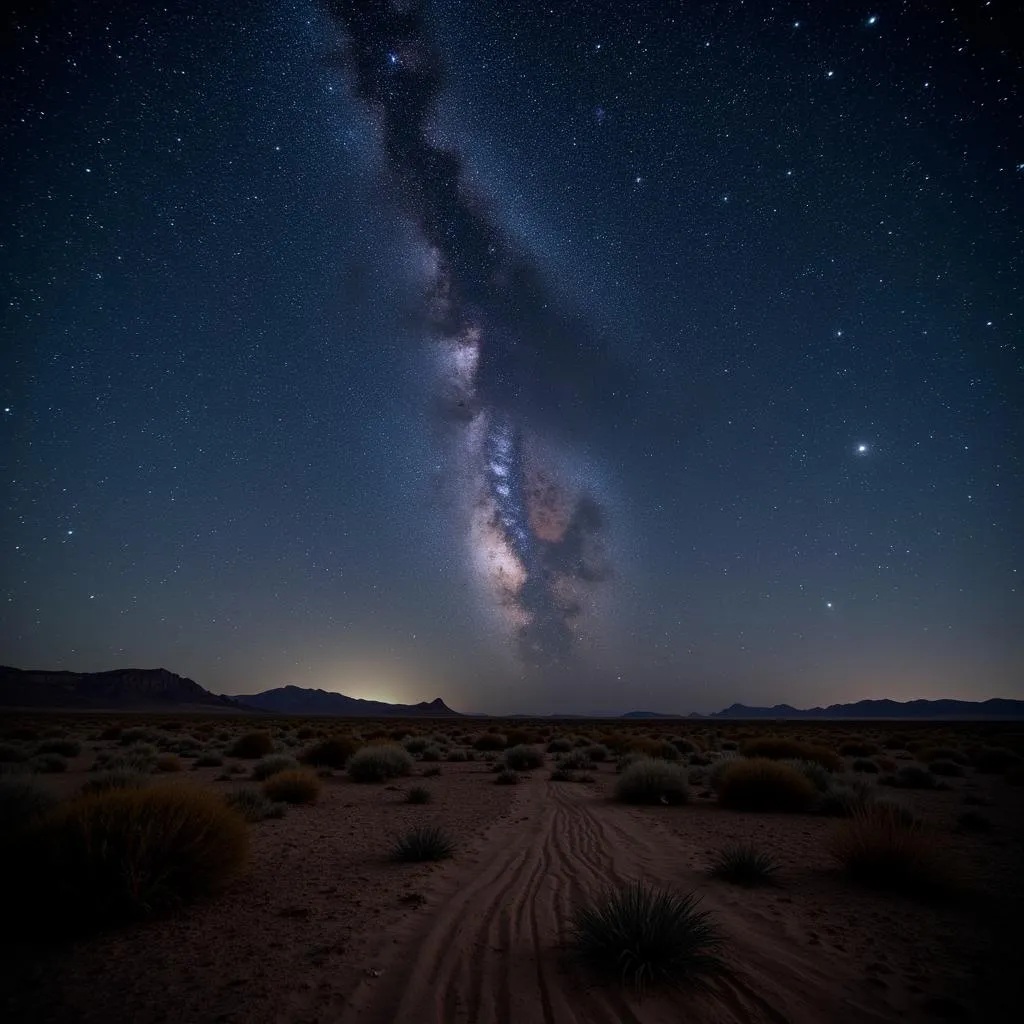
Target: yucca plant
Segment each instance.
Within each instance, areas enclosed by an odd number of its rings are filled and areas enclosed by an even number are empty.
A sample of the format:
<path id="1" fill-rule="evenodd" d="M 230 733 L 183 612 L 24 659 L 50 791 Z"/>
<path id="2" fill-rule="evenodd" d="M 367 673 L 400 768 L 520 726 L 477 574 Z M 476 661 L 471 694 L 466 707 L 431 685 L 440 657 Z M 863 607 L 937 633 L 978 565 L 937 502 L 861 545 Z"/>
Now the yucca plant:
<path id="1" fill-rule="evenodd" d="M 572 921 L 573 941 L 584 960 L 603 973 L 618 973 L 623 981 L 641 992 L 656 983 L 700 982 L 710 974 L 720 972 L 724 966 L 718 956 L 721 940 L 707 912 L 699 909 L 699 898 L 693 893 L 683 895 L 634 880 L 621 888 L 608 889 L 593 900 L 576 908 Z"/>
<path id="2" fill-rule="evenodd" d="M 395 840 L 394 855 L 399 860 L 409 862 L 437 861 L 451 857 L 455 846 L 454 839 L 444 829 L 437 826 L 422 826 L 413 829 Z"/>

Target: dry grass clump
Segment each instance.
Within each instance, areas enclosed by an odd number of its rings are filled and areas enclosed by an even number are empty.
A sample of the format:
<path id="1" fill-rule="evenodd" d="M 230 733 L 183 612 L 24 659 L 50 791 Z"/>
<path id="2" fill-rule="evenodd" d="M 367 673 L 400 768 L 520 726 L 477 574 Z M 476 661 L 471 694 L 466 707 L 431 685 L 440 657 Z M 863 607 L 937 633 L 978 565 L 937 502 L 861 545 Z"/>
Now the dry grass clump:
<path id="1" fill-rule="evenodd" d="M 806 743 L 785 737 L 765 736 L 749 740 L 742 745 L 741 750 L 742 755 L 749 758 L 765 758 L 775 760 L 802 760 L 816 762 L 831 772 L 841 771 L 843 767 L 842 759 L 833 749 L 819 745 Z"/>
<path id="2" fill-rule="evenodd" d="M 1008 772 L 1021 764 L 1021 757 L 1012 750 L 998 747 L 984 747 L 973 752 L 972 760 L 978 772 L 985 774 L 1003 774 Z"/>
<path id="3" fill-rule="evenodd" d="M 67 770 L 68 766 L 68 760 L 63 756 L 56 753 L 45 753 L 34 756 L 29 763 L 30 769 L 35 772 L 47 774 L 63 772 Z"/>
<path id="4" fill-rule="evenodd" d="M 348 759 L 347 774 L 356 783 L 370 783 L 383 782 L 394 778 L 411 775 L 415 763 L 412 757 L 402 746 L 395 744 L 374 744 L 360 749 Z"/>
<path id="5" fill-rule="evenodd" d="M 246 759 L 256 759 L 264 757 L 273 752 L 274 744 L 270 733 L 261 731 L 245 733 L 237 738 L 227 752 L 229 756 Z"/>
<path id="6" fill-rule="evenodd" d="M 76 758 L 82 753 L 82 744 L 78 740 L 64 739 L 51 739 L 40 742 L 36 748 L 36 754 L 57 754 L 66 758 Z"/>
<path id="7" fill-rule="evenodd" d="M 519 781 L 519 777 L 516 771 L 509 768 L 501 768 L 496 774 L 494 780 L 495 783 L 501 785 L 516 785 Z"/>
<path id="8" fill-rule="evenodd" d="M 711 869 L 712 876 L 745 887 L 754 887 L 774 883 L 774 875 L 778 868 L 778 862 L 771 854 L 748 842 L 740 842 L 722 849 L 716 856 Z"/>
<path id="9" fill-rule="evenodd" d="M 284 771 L 297 769 L 299 765 L 297 761 L 289 755 L 281 754 L 271 754 L 259 760 L 253 767 L 251 777 L 257 781 L 264 781 L 274 775 Z"/>
<path id="10" fill-rule="evenodd" d="M 57 799 L 29 779 L 28 778 L 0 778 L 0 838 L 8 836 L 43 816 L 57 805 Z"/>
<path id="11" fill-rule="evenodd" d="M 414 828 L 404 835 L 396 839 L 393 853 L 398 860 L 409 862 L 437 861 L 451 857 L 455 848 L 455 842 L 451 835 L 441 827 L 431 825 Z"/>
<path id="12" fill-rule="evenodd" d="M 158 756 L 155 761 L 155 771 L 163 773 L 173 773 L 183 771 L 183 763 L 179 756 L 173 753 L 166 753 Z"/>
<path id="13" fill-rule="evenodd" d="M 412 786 L 406 793 L 405 802 L 412 804 L 425 804 L 431 802 L 432 798 L 432 793 L 426 786 Z"/>
<path id="14" fill-rule="evenodd" d="M 560 737 L 551 740 L 547 746 L 548 753 L 567 753 L 573 749 L 571 740 L 564 737 Z"/>
<path id="15" fill-rule="evenodd" d="M 46 928 L 78 928 L 126 918 L 154 915 L 219 889 L 240 871 L 247 858 L 248 838 L 243 820 L 212 793 L 179 785 L 115 790 L 80 797 L 59 806 L 24 832 L 15 852 L 24 903 L 34 922 Z"/>
<path id="16" fill-rule="evenodd" d="M 853 739 L 840 745 L 839 749 L 839 753 L 844 756 L 863 757 L 870 757 L 880 752 L 880 748 L 878 744 L 873 742 L 861 739 Z"/>
<path id="17" fill-rule="evenodd" d="M 253 823 L 273 818 L 282 818 L 286 812 L 286 805 L 282 802 L 276 802 L 270 799 L 259 790 L 251 787 L 237 789 L 230 793 L 226 794 L 224 798 L 227 805 L 241 815 L 246 822 Z"/>
<path id="18" fill-rule="evenodd" d="M 575 781 L 575 777 L 573 773 L 567 769 L 557 766 L 549 773 L 549 781 L 556 782 L 570 782 Z"/>
<path id="19" fill-rule="evenodd" d="M 740 757 L 731 760 L 716 778 L 718 800 L 723 806 L 738 810 L 795 812 L 808 810 L 815 802 L 818 792 L 814 785 L 800 770 L 789 764 L 772 759 Z"/>
<path id="20" fill-rule="evenodd" d="M 121 768 L 108 771 L 88 779 L 81 787 L 80 792 L 82 796 L 108 792 L 115 790 L 136 789 L 144 787 L 149 781 L 148 775 L 131 768 Z"/>
<path id="21" fill-rule="evenodd" d="M 619 889 L 609 889 L 590 902 L 577 907 L 572 917 L 572 929 L 575 946 L 585 961 L 604 974 L 618 974 L 624 982 L 642 992 L 654 983 L 699 982 L 724 969 L 717 953 L 722 943 L 706 911 L 699 910 L 699 898 L 694 894 L 683 895 L 639 882 L 632 882 Z"/>
<path id="22" fill-rule="evenodd" d="M 0 763 L 7 764 L 21 763 L 27 761 L 29 756 L 28 752 L 21 747 L 15 744 L 5 743 L 0 743 Z"/>
<path id="23" fill-rule="evenodd" d="M 589 748 L 576 748 L 557 757 L 557 763 L 558 767 L 571 771 L 577 770 L 582 771 L 594 770 L 595 765 L 594 761 L 590 755 Z M 643 756 L 639 754 L 638 759 Z"/>
<path id="24" fill-rule="evenodd" d="M 526 771 L 542 767 L 544 762 L 544 755 L 537 747 L 526 744 L 520 744 L 509 748 L 505 752 L 504 761 L 508 768 L 517 771 Z"/>
<path id="25" fill-rule="evenodd" d="M 966 868 L 945 845 L 916 822 L 908 822 L 906 817 L 891 805 L 877 803 L 837 825 L 827 839 L 828 849 L 851 878 L 871 886 L 924 896 L 950 895 L 968 888 L 969 880 Z"/>
<path id="26" fill-rule="evenodd" d="M 473 744 L 474 748 L 479 751 L 502 751 L 508 746 L 507 738 L 504 734 L 487 732 L 477 738 Z"/>
<path id="27" fill-rule="evenodd" d="M 315 773 L 307 769 L 290 769 L 272 775 L 263 782 L 263 792 L 270 800 L 292 804 L 308 804 L 315 803 L 320 794 L 322 786 L 321 781 Z"/>
<path id="28" fill-rule="evenodd" d="M 327 767 L 337 769 L 345 768 L 350 758 L 359 750 L 359 744 L 349 736 L 334 736 L 322 740 L 316 743 L 300 755 L 300 760 L 304 763 L 319 767 Z M 299 738 L 303 738 L 301 734 L 304 730 L 299 730 Z"/>
<path id="29" fill-rule="evenodd" d="M 690 795 L 686 770 L 681 766 L 661 759 L 641 758 L 625 769 L 616 781 L 613 797 L 620 802 L 634 804 L 683 804 L 688 802 Z"/>

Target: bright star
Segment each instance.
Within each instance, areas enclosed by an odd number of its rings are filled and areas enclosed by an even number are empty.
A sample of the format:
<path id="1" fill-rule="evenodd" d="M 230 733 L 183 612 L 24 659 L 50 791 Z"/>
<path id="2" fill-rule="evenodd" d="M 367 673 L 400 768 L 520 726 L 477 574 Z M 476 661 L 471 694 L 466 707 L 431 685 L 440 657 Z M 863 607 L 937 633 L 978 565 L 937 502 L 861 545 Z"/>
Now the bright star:
<path id="1" fill-rule="evenodd" d="M 857 454 L 864 454 L 868 453 L 869 449 L 869 445 L 865 443 L 858 443 L 856 447 Z"/>
<path id="2" fill-rule="evenodd" d="M 873 15 L 867 18 L 867 25 L 870 26 L 875 25 L 878 19 L 877 16 Z"/>

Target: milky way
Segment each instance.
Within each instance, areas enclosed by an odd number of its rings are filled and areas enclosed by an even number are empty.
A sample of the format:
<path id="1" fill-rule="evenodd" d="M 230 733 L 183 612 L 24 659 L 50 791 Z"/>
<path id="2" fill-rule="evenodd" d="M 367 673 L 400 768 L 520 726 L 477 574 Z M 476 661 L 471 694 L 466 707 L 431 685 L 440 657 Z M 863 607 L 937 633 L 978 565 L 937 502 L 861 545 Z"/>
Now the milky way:
<path id="1" fill-rule="evenodd" d="M 424 333 L 436 356 L 440 374 L 436 405 L 448 439 L 445 444 L 468 549 L 468 561 L 497 620 L 525 668 L 547 669 L 567 665 L 586 638 L 597 592 L 610 578 L 604 510 L 592 492 L 551 453 L 570 451 L 563 438 L 585 412 L 593 390 L 608 382 L 599 347 L 579 320 L 561 307 L 528 257 L 512 245 L 480 199 L 466 185 L 461 155 L 432 141 L 433 119 L 443 80 L 443 65 L 431 41 L 423 4 L 340 1 L 326 5 L 345 33 L 339 56 L 355 95 L 380 129 L 386 189 L 420 233 L 429 251 L 428 283 L 423 307 Z"/>

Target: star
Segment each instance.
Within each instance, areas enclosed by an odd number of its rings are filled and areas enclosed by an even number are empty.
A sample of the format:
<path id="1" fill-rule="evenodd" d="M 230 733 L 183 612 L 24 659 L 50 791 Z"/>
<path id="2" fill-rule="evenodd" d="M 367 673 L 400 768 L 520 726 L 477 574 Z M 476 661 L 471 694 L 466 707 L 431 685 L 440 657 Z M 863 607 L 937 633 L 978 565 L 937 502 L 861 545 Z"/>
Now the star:
<path id="1" fill-rule="evenodd" d="M 869 444 L 861 442 L 856 445 L 856 450 L 857 454 L 863 455 L 869 453 Z"/>

